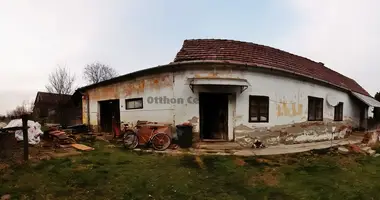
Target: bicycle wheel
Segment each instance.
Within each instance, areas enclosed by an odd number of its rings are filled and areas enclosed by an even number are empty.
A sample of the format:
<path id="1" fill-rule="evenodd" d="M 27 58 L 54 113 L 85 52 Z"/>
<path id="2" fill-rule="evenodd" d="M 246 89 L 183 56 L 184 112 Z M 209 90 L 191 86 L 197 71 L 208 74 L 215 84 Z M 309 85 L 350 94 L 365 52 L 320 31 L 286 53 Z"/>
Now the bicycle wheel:
<path id="1" fill-rule="evenodd" d="M 138 143 L 138 138 L 136 134 L 132 131 L 128 131 L 124 134 L 123 139 L 123 144 L 125 148 L 129 149 L 133 149 L 137 147 Z"/>
<path id="2" fill-rule="evenodd" d="M 157 133 L 152 137 L 151 142 L 152 146 L 155 150 L 162 151 L 166 149 L 170 146 L 171 142 L 171 139 L 167 134 L 163 133 Z"/>

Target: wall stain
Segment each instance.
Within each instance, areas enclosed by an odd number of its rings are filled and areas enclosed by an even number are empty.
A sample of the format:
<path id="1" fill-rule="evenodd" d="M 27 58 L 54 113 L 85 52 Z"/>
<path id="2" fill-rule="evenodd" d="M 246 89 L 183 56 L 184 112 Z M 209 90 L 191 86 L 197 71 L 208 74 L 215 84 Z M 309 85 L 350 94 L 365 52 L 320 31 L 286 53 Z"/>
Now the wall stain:
<path id="1" fill-rule="evenodd" d="M 88 102 L 87 104 L 88 100 L 83 98 L 82 99 L 82 122 L 83 124 L 87 124 L 88 122 Z"/>
<path id="2" fill-rule="evenodd" d="M 125 83 L 123 89 L 124 87 L 124 92 L 122 92 L 125 96 L 129 96 L 133 93 L 135 93 L 139 94 L 144 92 L 145 86 L 145 81 L 143 80 L 139 80 L 129 83 Z"/>
<path id="3" fill-rule="evenodd" d="M 283 101 L 278 103 L 277 104 L 277 117 L 286 116 L 290 117 L 291 116 L 298 116 L 302 115 L 303 108 L 303 104 L 301 104 L 291 103 L 291 108 L 289 107 L 290 103 L 286 102 L 287 101 Z"/>
<path id="4" fill-rule="evenodd" d="M 160 88 L 171 87 L 173 86 L 173 78 L 171 74 L 162 74 L 157 76 L 143 77 L 143 78 L 126 82 L 122 82 L 110 85 L 98 87 L 93 89 L 89 91 L 89 95 L 91 99 L 98 101 L 102 100 L 117 99 L 130 96 L 133 94 L 143 94 L 146 89 L 159 90 Z"/>

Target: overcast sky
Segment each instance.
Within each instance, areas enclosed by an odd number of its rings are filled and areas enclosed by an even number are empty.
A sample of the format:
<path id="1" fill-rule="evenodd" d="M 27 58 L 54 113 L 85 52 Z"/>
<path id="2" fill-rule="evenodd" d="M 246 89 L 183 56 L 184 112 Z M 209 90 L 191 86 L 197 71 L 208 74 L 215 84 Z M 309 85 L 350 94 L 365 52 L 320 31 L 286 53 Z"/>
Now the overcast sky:
<path id="1" fill-rule="evenodd" d="M 372 0 L 361 1 L 349 0 L 272 0 L 248 0 L 244 1 L 210 0 L 193 0 L 189 1 L 169 0 L 67 0 L 63 1 L 47 0 L 0 0 L 0 114 L 4 114 L 26 100 L 33 100 L 37 91 L 44 91 L 48 80 L 48 74 L 59 65 L 67 66 L 71 72 L 76 74 L 78 86 L 83 86 L 82 68 L 87 64 L 97 61 L 110 65 L 122 74 L 172 62 L 184 39 L 203 38 L 220 38 L 247 41 L 267 45 L 306 57 L 318 62 L 323 62 L 327 66 L 355 80 L 373 95 L 380 90 L 380 81 L 378 77 L 380 73 L 380 57 L 378 52 L 380 45 L 380 1 Z"/>

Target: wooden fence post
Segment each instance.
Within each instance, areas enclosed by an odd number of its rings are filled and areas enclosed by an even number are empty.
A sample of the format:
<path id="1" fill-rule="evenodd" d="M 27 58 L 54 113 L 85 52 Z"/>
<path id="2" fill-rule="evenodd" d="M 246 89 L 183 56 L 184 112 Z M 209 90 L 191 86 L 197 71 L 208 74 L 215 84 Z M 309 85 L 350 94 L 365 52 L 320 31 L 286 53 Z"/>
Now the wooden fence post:
<path id="1" fill-rule="evenodd" d="M 26 162 L 29 158 L 29 151 L 28 147 L 29 147 L 28 141 L 29 143 L 28 134 L 28 114 L 27 116 L 26 114 L 22 116 L 22 124 L 23 136 L 24 152 L 24 159 Z"/>

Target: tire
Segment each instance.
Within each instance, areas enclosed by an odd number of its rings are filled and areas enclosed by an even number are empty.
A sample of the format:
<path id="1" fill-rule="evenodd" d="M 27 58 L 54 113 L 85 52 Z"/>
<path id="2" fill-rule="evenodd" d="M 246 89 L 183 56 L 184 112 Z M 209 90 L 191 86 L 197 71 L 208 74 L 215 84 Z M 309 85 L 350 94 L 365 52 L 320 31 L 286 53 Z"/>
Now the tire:
<path id="1" fill-rule="evenodd" d="M 163 133 L 156 133 L 152 138 L 150 142 L 151 142 L 152 146 L 155 150 L 161 151 L 165 150 L 169 147 L 171 143 L 171 139 L 167 134 Z"/>
<path id="2" fill-rule="evenodd" d="M 138 138 L 136 134 L 132 131 L 127 131 L 123 136 L 123 144 L 125 148 L 129 149 L 133 149 L 137 147 L 138 143 Z"/>

